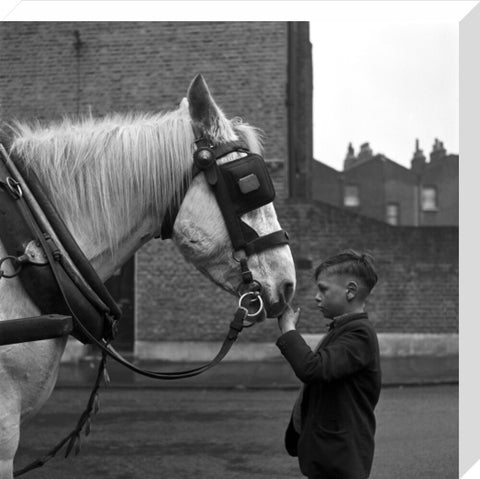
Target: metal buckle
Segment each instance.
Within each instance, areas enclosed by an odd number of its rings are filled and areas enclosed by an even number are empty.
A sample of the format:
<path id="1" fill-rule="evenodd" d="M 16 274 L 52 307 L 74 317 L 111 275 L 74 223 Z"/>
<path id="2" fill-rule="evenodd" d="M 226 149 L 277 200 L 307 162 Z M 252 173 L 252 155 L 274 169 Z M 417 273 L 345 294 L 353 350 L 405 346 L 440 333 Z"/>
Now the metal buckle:
<path id="1" fill-rule="evenodd" d="M 19 274 L 22 268 L 23 264 L 23 257 L 18 258 L 14 256 L 10 255 L 9 255 L 0 259 L 0 278 L 4 278 L 8 279 L 13 278 Z M 9 260 L 10 260 L 12 264 L 13 270 L 14 271 L 10 274 L 6 274 L 2 268 L 3 263 Z"/>
<path id="2" fill-rule="evenodd" d="M 247 318 L 250 317 L 256 317 L 263 310 L 264 306 L 264 304 L 262 298 L 258 292 L 248 291 L 250 292 L 245 293 L 240 296 L 238 306 L 243 309 L 247 311 L 247 315 L 246 313 Z M 258 310 L 253 313 L 248 313 L 248 309 L 247 307 L 242 304 L 244 300 L 244 299 L 249 296 L 253 296 L 255 298 L 252 300 L 256 300 L 259 302 L 259 306 Z M 250 301 L 249 304 L 252 302 L 254 301 Z"/>
<path id="3" fill-rule="evenodd" d="M 6 180 L 6 184 L 12 196 L 17 199 L 21 198 L 23 196 L 23 192 L 20 186 L 19 182 L 18 182 L 14 179 L 11 177 L 7 177 Z"/>
<path id="4" fill-rule="evenodd" d="M 28 258 L 28 262 L 37 265 L 44 265 L 48 264 L 48 259 L 43 249 L 40 244 L 35 240 L 31 240 L 26 246 L 24 251 L 24 255 Z"/>

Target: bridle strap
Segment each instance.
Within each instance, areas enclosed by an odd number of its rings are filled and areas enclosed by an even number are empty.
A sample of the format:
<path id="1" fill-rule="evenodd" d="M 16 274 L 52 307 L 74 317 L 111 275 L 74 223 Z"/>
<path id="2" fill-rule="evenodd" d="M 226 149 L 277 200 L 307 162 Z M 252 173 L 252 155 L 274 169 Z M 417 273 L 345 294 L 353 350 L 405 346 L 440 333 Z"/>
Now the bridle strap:
<path id="1" fill-rule="evenodd" d="M 244 249 L 247 256 L 249 256 L 253 254 L 257 254 L 267 249 L 270 249 L 275 247 L 289 244 L 289 238 L 287 232 L 283 230 L 279 230 L 264 236 L 258 237 L 244 246 Z"/>

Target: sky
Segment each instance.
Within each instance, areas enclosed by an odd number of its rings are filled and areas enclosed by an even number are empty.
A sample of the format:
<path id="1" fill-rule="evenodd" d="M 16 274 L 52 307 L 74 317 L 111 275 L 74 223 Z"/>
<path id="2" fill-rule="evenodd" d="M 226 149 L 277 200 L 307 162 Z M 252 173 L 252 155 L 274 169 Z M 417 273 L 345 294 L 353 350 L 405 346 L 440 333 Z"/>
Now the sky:
<path id="1" fill-rule="evenodd" d="M 414 151 L 416 138 L 427 158 L 436 137 L 443 142 L 448 152 L 459 153 L 458 112 L 458 47 L 459 41 L 458 24 L 453 22 L 421 22 L 414 24 L 352 22 L 348 24 L 314 22 L 310 24 L 314 71 L 314 157 L 319 160 L 337 169 L 342 169 L 349 141 L 357 154 L 362 143 L 368 142 L 374 153 L 382 153 L 396 162 L 408 167 Z"/>
<path id="2" fill-rule="evenodd" d="M 459 153 L 459 21 L 480 2 L 474 1 L 263 1 L 157 2 L 73 1 L 57 2 L 3 0 L 0 18 L 6 20 L 196 20 L 234 20 L 309 21 L 314 75 L 314 158 L 339 170 L 343 169 L 343 162 L 350 141 L 357 154 L 361 144 L 368 142 L 374 153 L 380 153 L 409 168 L 417 138 L 427 159 L 435 139 L 441 140 L 449 153 Z"/>
<path id="3" fill-rule="evenodd" d="M 349 142 L 357 154 L 362 143 L 368 142 L 374 153 L 382 153 L 399 164 L 409 167 L 415 148 L 416 138 L 427 159 L 435 139 L 441 140 L 448 153 L 459 153 L 459 22 L 478 2 L 425 2 L 402 2 L 390 11 L 378 12 L 374 6 L 358 18 L 346 13 L 344 18 L 314 18 L 310 24 L 310 35 L 314 73 L 314 158 L 338 170 L 342 169 Z M 431 14 L 441 3 L 444 10 L 441 14 Z"/>

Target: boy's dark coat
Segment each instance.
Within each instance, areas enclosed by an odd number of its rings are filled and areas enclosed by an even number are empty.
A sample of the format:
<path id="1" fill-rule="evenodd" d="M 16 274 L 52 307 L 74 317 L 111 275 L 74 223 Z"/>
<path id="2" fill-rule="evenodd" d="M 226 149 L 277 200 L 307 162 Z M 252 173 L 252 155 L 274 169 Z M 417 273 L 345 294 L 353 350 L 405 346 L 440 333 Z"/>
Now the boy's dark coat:
<path id="1" fill-rule="evenodd" d="M 291 420 L 286 432 L 285 443 L 289 455 L 298 455 L 300 468 L 303 474 L 311 478 L 366 479 L 369 475 L 373 459 L 375 424 L 374 409 L 380 395 L 381 381 L 378 340 L 366 313 L 354 313 L 333 322 L 333 326 L 322 342 L 315 354 L 297 331 L 290 331 L 282 335 L 277 341 L 277 345 L 292 367 L 296 375 L 305 385 L 302 406 L 302 430 L 300 436 L 295 432 Z"/>

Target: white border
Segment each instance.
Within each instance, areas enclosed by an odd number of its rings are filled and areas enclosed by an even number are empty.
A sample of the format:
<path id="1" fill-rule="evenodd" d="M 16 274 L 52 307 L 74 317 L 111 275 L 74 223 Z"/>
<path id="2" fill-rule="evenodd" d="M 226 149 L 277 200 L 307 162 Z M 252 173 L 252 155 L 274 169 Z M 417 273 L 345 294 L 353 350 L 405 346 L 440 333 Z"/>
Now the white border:
<path id="1" fill-rule="evenodd" d="M 477 5 L 460 23 L 460 213 L 460 243 L 459 247 L 460 257 L 460 378 L 459 401 L 460 410 L 459 421 L 459 467 L 460 477 L 471 479 L 480 477 L 478 434 L 480 427 L 480 389 L 478 382 L 480 323 L 477 317 L 478 304 L 476 300 L 479 296 L 477 286 L 478 267 L 477 252 L 480 241 L 478 222 L 477 203 L 472 201 L 472 193 L 478 190 L 479 173 L 478 162 L 478 150 L 480 99 L 479 93 L 480 77 L 479 59 L 480 31 L 480 5 Z"/>
<path id="2" fill-rule="evenodd" d="M 116 1 L 50 1 L 25 0 L 21 1 L 2 0 L 0 8 L 0 19 L 11 21 L 29 20 L 44 21 L 81 21 L 96 20 L 119 21 L 179 21 L 183 20 L 194 21 L 228 20 L 243 21 L 265 20 L 272 21 L 297 21 L 317 19 L 324 19 L 328 21 L 356 21 L 431 22 L 459 22 L 478 2 L 468 1 L 417 1 L 413 2 L 395 1 L 255 1 Z"/>

